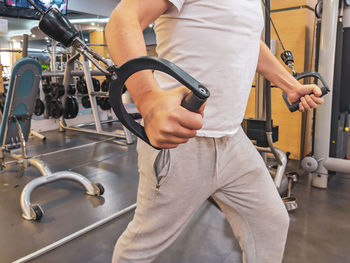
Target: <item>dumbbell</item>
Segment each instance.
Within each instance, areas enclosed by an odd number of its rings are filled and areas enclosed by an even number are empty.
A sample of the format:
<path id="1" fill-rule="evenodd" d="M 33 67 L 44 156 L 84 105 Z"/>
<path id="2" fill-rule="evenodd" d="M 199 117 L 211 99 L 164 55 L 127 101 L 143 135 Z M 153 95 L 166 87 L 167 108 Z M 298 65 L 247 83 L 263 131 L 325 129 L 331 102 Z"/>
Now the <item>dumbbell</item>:
<path id="1" fill-rule="evenodd" d="M 79 93 L 83 95 L 89 94 L 88 93 L 88 91 L 86 81 L 83 79 L 79 79 L 76 84 L 76 88 L 78 92 Z"/>
<path id="2" fill-rule="evenodd" d="M 99 92 L 101 88 L 100 81 L 97 79 L 96 78 L 92 78 L 92 81 L 94 89 L 95 92 Z"/>
<path id="3" fill-rule="evenodd" d="M 109 90 L 110 83 L 110 79 L 106 79 L 102 82 L 101 87 L 102 91 L 104 92 L 108 92 Z"/>
<path id="4" fill-rule="evenodd" d="M 63 115 L 65 119 L 72 119 L 76 117 L 78 115 L 79 111 L 79 106 L 78 102 L 76 98 L 72 96 L 67 96 L 64 103 L 64 113 Z"/>
<path id="5" fill-rule="evenodd" d="M 87 109 L 90 108 L 91 108 L 91 104 L 90 99 L 88 95 L 84 95 L 83 97 L 82 95 L 81 102 L 83 107 Z"/>
<path id="6" fill-rule="evenodd" d="M 67 90 L 67 94 L 70 95 L 75 95 L 77 90 L 74 84 L 70 84 L 69 86 L 68 84 Z"/>
<path id="7" fill-rule="evenodd" d="M 111 105 L 109 101 L 109 98 L 100 98 L 99 103 L 98 105 L 100 106 L 102 110 L 106 111 L 111 109 Z"/>
<path id="8" fill-rule="evenodd" d="M 65 94 L 65 90 L 63 85 L 58 83 L 52 83 L 51 86 L 51 93 L 54 99 L 58 99 L 64 95 Z"/>
<path id="9" fill-rule="evenodd" d="M 35 103 L 34 112 L 35 115 L 38 116 L 42 115 L 44 113 L 45 107 L 43 101 L 40 100 L 40 98 L 37 98 Z"/>
<path id="10" fill-rule="evenodd" d="M 51 93 L 51 86 L 48 84 L 44 84 L 42 85 L 42 89 L 44 93 L 44 94 L 48 94 Z"/>
<path id="11" fill-rule="evenodd" d="M 54 99 L 48 104 L 49 115 L 55 119 L 58 119 L 63 115 L 64 111 L 62 103 L 59 101 Z"/>

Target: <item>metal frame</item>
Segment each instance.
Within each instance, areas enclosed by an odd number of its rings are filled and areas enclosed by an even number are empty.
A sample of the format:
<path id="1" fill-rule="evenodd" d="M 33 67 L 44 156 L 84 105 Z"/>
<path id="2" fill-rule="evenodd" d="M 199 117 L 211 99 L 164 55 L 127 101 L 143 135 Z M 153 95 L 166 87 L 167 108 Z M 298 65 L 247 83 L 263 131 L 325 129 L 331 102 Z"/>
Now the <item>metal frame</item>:
<path id="1" fill-rule="evenodd" d="M 309 158 L 302 162 L 304 168 L 311 172 L 312 172 L 312 186 L 320 188 L 327 188 L 328 182 L 329 171 L 332 171 L 346 173 L 350 173 L 350 161 L 342 159 L 334 158 L 329 157 L 330 151 L 331 122 L 332 114 L 332 96 L 326 96 L 324 105 L 318 108 L 316 112 L 315 130 L 314 153 L 313 159 Z M 333 90 L 335 59 L 335 54 L 337 34 L 337 28 L 339 9 L 339 0 L 325 0 L 323 3 L 323 9 L 322 13 L 320 41 L 318 71 L 325 79 L 329 86 L 331 91 Z M 348 20 L 350 16 L 349 11 L 349 7 L 344 6 L 344 20 Z"/>
<path id="2" fill-rule="evenodd" d="M 31 181 L 26 185 L 22 191 L 20 199 L 20 203 L 22 211 L 22 217 L 27 220 L 36 220 L 36 215 L 34 214 L 32 209 L 33 207 L 30 200 L 31 195 L 34 190 L 39 187 L 59 180 L 69 180 L 74 181 L 82 185 L 85 189 L 87 195 L 98 196 L 101 194 L 99 188 L 93 183 L 85 177 L 75 172 L 65 171 L 53 173 L 51 171 L 43 162 L 35 158 L 29 159 L 29 164 L 38 169 L 42 175 L 42 177 L 37 178 Z"/>
<path id="3" fill-rule="evenodd" d="M 33 180 L 26 185 L 22 191 L 20 201 L 22 212 L 22 217 L 27 220 L 38 220 L 37 216 L 33 210 L 33 206 L 35 206 L 31 204 L 30 198 L 33 191 L 37 188 L 43 185 L 60 180 L 71 180 L 76 182 L 82 185 L 86 190 L 86 194 L 90 195 L 94 195 L 98 196 L 102 194 L 100 190 L 97 185 L 93 183 L 85 177 L 77 173 L 69 171 L 64 171 L 53 173 L 44 162 L 36 158 L 32 158 L 28 157 L 27 153 L 26 144 L 23 132 L 18 120 L 14 115 L 9 117 L 14 120 L 19 134 L 21 151 L 21 155 L 12 154 L 11 156 L 24 166 L 26 169 L 29 165 L 35 167 L 43 176 Z M 40 206 L 36 205 L 41 211 L 42 213 Z M 2 150 L 0 155 L 4 155 Z"/>
<path id="4" fill-rule="evenodd" d="M 273 179 L 276 187 L 278 189 L 280 188 L 282 183 L 283 177 L 284 176 L 288 160 L 286 155 L 283 151 L 278 148 L 275 147 L 275 150 L 278 155 L 279 155 L 279 159 L 281 160 L 281 164 L 278 164 L 277 167 L 276 172 Z M 260 147 L 256 146 L 256 148 L 259 152 L 263 154 L 266 153 L 272 153 L 271 149 L 268 147 Z"/>
<path id="5" fill-rule="evenodd" d="M 81 124 L 73 126 L 68 126 L 63 116 L 61 118 L 59 122 L 60 127 L 60 131 L 68 130 L 87 133 L 118 138 L 119 139 L 125 139 L 127 144 L 134 144 L 132 133 L 123 126 L 123 133 L 109 132 L 103 131 L 101 124 L 107 121 L 102 121 L 98 110 L 98 106 L 96 101 L 96 97 L 107 97 L 109 96 L 108 92 L 95 92 L 93 86 L 92 80 L 92 76 L 95 75 L 106 76 L 102 71 L 90 71 L 89 59 L 91 59 L 91 56 L 87 56 L 85 51 L 79 50 L 79 52 L 74 55 L 67 61 L 66 66 L 64 73 L 60 72 L 54 72 L 47 74 L 42 74 L 45 76 L 64 76 L 63 83 L 66 91 L 68 89 L 68 85 L 73 82 L 73 76 L 85 76 L 88 91 L 88 95 L 90 99 L 93 118 L 94 118 L 94 122 L 95 130 L 91 129 L 84 129 L 84 127 L 92 126 L 91 123 L 85 124 Z M 82 65 L 83 71 L 74 71 L 74 63 L 80 56 L 81 58 L 80 64 Z M 112 119 L 106 122 L 118 122 Z M 64 100 L 66 95 L 61 99 Z"/>

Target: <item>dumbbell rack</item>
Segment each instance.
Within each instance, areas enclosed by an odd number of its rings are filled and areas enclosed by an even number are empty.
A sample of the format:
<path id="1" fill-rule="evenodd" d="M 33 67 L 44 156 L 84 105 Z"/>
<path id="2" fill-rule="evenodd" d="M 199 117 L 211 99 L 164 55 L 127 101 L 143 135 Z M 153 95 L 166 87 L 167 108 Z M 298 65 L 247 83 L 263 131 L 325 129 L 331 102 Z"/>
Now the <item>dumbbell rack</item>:
<path id="1" fill-rule="evenodd" d="M 97 75 L 104 76 L 102 72 L 98 71 L 91 71 L 89 63 L 87 59 L 83 54 L 77 53 L 70 58 L 67 62 L 63 77 L 63 83 L 65 91 L 65 95 L 62 97 L 62 101 L 64 101 L 67 95 L 67 91 L 68 87 L 73 81 L 73 76 L 84 76 L 86 82 L 88 93 L 89 98 L 91 103 L 91 108 L 94 121 L 95 122 L 80 124 L 72 126 L 67 125 L 66 120 L 63 115 L 59 120 L 60 131 L 70 130 L 74 131 L 100 135 L 105 136 L 114 137 L 120 139 L 125 139 L 127 144 L 131 144 L 134 142 L 133 138 L 132 133 L 123 126 L 123 132 L 107 132 L 102 129 L 102 124 L 117 121 L 110 117 L 106 120 L 101 120 L 100 114 L 98 108 L 96 97 L 107 97 L 109 96 L 108 92 L 98 92 L 94 91 L 92 79 L 92 75 Z M 78 71 L 74 70 L 74 65 L 77 60 L 80 63 L 84 71 Z M 62 76 L 62 72 L 51 72 L 48 74 L 42 74 L 49 76 Z M 86 127 L 91 127 L 95 125 L 95 129 L 89 129 Z M 81 59 L 79 61 L 79 56 Z"/>

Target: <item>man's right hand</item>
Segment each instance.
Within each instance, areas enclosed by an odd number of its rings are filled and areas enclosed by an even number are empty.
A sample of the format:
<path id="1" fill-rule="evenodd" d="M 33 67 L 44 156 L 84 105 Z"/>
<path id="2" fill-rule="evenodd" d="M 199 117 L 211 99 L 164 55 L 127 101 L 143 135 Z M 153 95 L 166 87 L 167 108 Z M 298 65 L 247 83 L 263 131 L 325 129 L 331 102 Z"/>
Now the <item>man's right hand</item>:
<path id="1" fill-rule="evenodd" d="M 186 143 L 191 138 L 196 136 L 198 130 L 202 128 L 203 124 L 203 112 L 205 105 L 203 105 L 198 113 L 192 112 L 182 107 L 181 103 L 184 97 L 190 92 L 185 86 L 170 90 L 156 90 L 148 91 L 137 105 L 144 120 L 144 124 L 147 135 L 152 145 L 159 148 L 176 148 L 179 144 Z"/>

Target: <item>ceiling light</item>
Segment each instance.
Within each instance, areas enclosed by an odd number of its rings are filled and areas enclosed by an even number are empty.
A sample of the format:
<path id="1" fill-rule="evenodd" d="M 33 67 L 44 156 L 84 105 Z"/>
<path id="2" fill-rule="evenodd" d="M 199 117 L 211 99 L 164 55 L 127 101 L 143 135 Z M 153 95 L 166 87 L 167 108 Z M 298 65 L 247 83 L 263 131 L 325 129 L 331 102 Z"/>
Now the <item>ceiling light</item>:
<path id="1" fill-rule="evenodd" d="M 93 22 L 90 24 L 93 26 L 95 26 L 95 23 Z"/>
<path id="2" fill-rule="evenodd" d="M 34 38 L 37 36 L 34 34 L 30 35 Z"/>
<path id="3" fill-rule="evenodd" d="M 73 24 L 83 24 L 90 23 L 90 24 L 94 23 L 97 24 L 95 23 L 106 24 L 109 20 L 109 18 L 84 18 L 82 19 L 70 19 L 70 22 Z"/>

